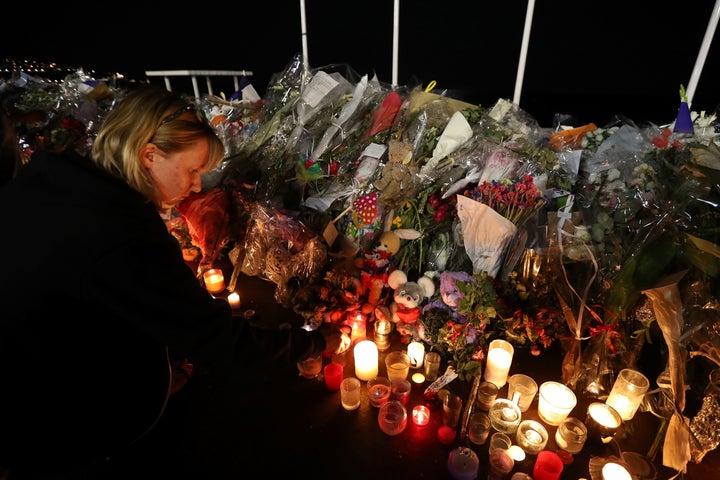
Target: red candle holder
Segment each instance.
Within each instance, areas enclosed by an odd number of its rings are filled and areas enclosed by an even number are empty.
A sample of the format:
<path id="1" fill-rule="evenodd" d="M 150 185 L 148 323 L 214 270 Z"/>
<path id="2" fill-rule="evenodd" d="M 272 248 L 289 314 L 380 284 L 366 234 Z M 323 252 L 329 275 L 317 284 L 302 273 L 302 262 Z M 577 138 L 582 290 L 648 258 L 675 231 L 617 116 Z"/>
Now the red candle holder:
<path id="1" fill-rule="evenodd" d="M 413 408 L 412 413 L 412 419 L 414 424 L 420 426 L 424 426 L 428 424 L 430 420 L 430 411 L 428 407 L 424 405 L 418 405 Z"/>

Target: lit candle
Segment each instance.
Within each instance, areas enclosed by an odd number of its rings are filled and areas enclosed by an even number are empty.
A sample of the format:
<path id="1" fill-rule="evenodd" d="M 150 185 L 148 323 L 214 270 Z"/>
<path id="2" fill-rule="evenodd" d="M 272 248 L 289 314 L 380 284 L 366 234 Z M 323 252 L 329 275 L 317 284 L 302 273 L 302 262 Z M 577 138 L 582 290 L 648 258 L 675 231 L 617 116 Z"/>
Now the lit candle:
<path id="1" fill-rule="evenodd" d="M 484 379 L 495 384 L 499 389 L 505 385 L 511 364 L 514 351 L 512 344 L 503 340 L 493 340 L 488 347 L 487 359 L 484 374 Z"/>
<path id="2" fill-rule="evenodd" d="M 548 432 L 542 424 L 533 420 L 524 420 L 518 427 L 516 435 L 516 440 L 519 446 L 528 454 L 536 454 L 545 448 L 548 438 Z"/>
<path id="3" fill-rule="evenodd" d="M 425 351 L 425 347 L 423 343 L 415 341 L 413 341 L 408 344 L 407 353 L 410 358 L 410 366 L 413 368 L 418 368 L 422 367 L 424 358 Z"/>
<path id="4" fill-rule="evenodd" d="M 359 311 L 353 311 L 347 315 L 346 323 L 351 327 L 351 341 L 362 339 L 366 338 L 366 315 Z"/>
<path id="5" fill-rule="evenodd" d="M 557 426 L 566 418 L 576 405 L 577 400 L 573 391 L 566 386 L 558 382 L 549 381 L 544 383 L 539 387 L 538 404 L 538 413 L 541 420 L 550 425 Z"/>
<path id="6" fill-rule="evenodd" d="M 361 340 L 354 346 L 354 356 L 356 376 L 361 380 L 366 381 L 378 376 L 378 350 L 376 344 L 369 340 Z"/>
<path id="7" fill-rule="evenodd" d="M 596 442 L 599 440 L 603 443 L 609 443 L 612 439 L 622 423 L 622 420 L 618 412 L 611 406 L 605 403 L 593 402 L 588 406 L 587 415 L 585 423 L 587 427 L 588 435 L 589 439 Z"/>
<path id="8" fill-rule="evenodd" d="M 518 445 L 513 445 L 508 448 L 507 452 L 514 461 L 519 462 L 525 460 L 526 454 L 524 450 Z"/>
<path id="9" fill-rule="evenodd" d="M 602 480 L 633 480 L 631 475 L 626 468 L 619 464 L 612 462 L 607 462 L 602 468 Z"/>
<path id="10" fill-rule="evenodd" d="M 430 411 L 428 407 L 424 405 L 418 405 L 413 408 L 412 413 L 413 423 L 419 426 L 423 426 L 428 424 L 430 419 Z"/>
<path id="11" fill-rule="evenodd" d="M 232 308 L 235 309 L 239 307 L 240 305 L 240 297 L 238 293 L 234 292 L 233 292 L 228 295 L 227 300 Z"/>
<path id="12" fill-rule="evenodd" d="M 219 293 L 223 291 L 225 287 L 224 275 L 220 269 L 209 269 L 203 273 L 203 278 L 205 285 L 206 289 L 211 293 Z"/>
<path id="13" fill-rule="evenodd" d="M 614 408 L 620 415 L 623 421 L 627 421 L 633 418 L 649 386 L 649 380 L 641 373 L 631 369 L 623 369 L 619 373 L 608 397 L 606 403 Z"/>
<path id="14" fill-rule="evenodd" d="M 419 373 L 414 373 L 411 378 L 414 383 L 420 384 L 424 382 L 425 380 L 425 376 L 421 373 L 417 372 Z"/>

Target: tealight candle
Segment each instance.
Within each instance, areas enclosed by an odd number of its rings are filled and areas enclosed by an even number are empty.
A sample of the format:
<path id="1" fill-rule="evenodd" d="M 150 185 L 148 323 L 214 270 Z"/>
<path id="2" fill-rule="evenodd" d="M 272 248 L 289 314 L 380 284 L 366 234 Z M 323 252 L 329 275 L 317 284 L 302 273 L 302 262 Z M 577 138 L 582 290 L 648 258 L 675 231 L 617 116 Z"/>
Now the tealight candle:
<path id="1" fill-rule="evenodd" d="M 520 423 L 517 430 L 516 437 L 517 444 L 528 454 L 536 454 L 545 448 L 548 440 L 548 433 L 544 426 L 538 422 L 533 420 L 525 420 Z"/>
<path id="2" fill-rule="evenodd" d="M 240 297 L 238 293 L 234 292 L 233 292 L 228 295 L 227 300 L 230 305 L 233 309 L 239 308 L 240 304 Z"/>
<path id="3" fill-rule="evenodd" d="M 412 418 L 414 424 L 420 426 L 424 426 L 428 424 L 430 419 L 430 411 L 428 407 L 424 405 L 416 405 L 412 411 Z"/>
<path id="4" fill-rule="evenodd" d="M 504 340 L 497 339 L 490 342 L 488 348 L 487 359 L 484 374 L 484 379 L 495 384 L 499 389 L 505 385 L 511 364 L 514 351 L 513 345 Z"/>
<path id="5" fill-rule="evenodd" d="M 414 383 L 418 384 L 422 384 L 425 380 L 425 376 L 421 373 L 417 372 L 419 373 L 414 373 L 411 378 Z"/>
<path id="6" fill-rule="evenodd" d="M 606 403 L 614 408 L 619 413 L 622 420 L 627 421 L 633 418 L 649 386 L 649 380 L 641 373 L 631 369 L 624 369 L 619 372 L 618 376 L 606 401 Z"/>
<path id="7" fill-rule="evenodd" d="M 365 381 L 370 380 L 378 375 L 378 350 L 376 344 L 369 340 L 362 340 L 355 345 L 354 350 L 355 371 L 358 379 Z"/>
<path id="8" fill-rule="evenodd" d="M 566 418 L 576 405 L 577 399 L 573 391 L 562 383 L 551 381 L 547 381 L 542 384 L 539 389 L 538 402 L 538 412 L 540 419 L 549 425 L 557 426 Z"/>
<path id="9" fill-rule="evenodd" d="M 203 279 L 206 289 L 211 293 L 218 293 L 222 292 L 225 288 L 225 283 L 224 276 L 221 269 L 209 269 L 203 273 Z"/>
<path id="10" fill-rule="evenodd" d="M 410 358 L 410 366 L 413 368 L 418 368 L 422 367 L 424 358 L 425 351 L 425 347 L 423 343 L 415 341 L 413 341 L 408 344 L 407 353 Z"/>
<path id="11" fill-rule="evenodd" d="M 601 472 L 602 476 L 602 480 L 632 480 L 632 477 L 628 470 L 620 464 L 612 462 L 607 462 L 602 468 Z"/>

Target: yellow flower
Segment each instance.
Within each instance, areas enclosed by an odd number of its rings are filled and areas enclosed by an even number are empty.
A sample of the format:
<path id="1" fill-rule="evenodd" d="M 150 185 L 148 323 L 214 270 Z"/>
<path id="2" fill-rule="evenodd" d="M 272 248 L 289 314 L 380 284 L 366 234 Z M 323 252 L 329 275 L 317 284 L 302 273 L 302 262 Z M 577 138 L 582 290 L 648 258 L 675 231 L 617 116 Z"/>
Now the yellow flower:
<path id="1" fill-rule="evenodd" d="M 402 226 L 402 220 L 400 216 L 396 216 L 393 220 L 392 223 L 395 228 L 401 228 Z"/>

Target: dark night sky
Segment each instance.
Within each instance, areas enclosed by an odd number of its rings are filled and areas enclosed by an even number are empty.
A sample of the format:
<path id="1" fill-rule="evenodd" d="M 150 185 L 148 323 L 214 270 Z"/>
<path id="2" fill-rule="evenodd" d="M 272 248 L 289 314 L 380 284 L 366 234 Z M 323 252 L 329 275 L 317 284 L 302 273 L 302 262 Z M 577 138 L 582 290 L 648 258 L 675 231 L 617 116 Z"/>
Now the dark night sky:
<path id="1" fill-rule="evenodd" d="M 716 1 L 694 0 L 663 7 L 656 0 L 590 1 L 546 0 L 535 4 L 520 105 L 543 125 L 550 125 L 554 113 L 574 114 L 581 122 L 605 123 L 618 113 L 635 120 L 670 124 L 678 108 L 680 83 L 688 86 Z M 231 2 L 217 1 L 182 10 L 176 3 L 159 4 L 147 11 L 149 3 L 85 4 L 70 9 L 64 2 L 33 8 L 27 15 L 18 17 L 22 33 L 0 32 L 3 58 L 51 61 L 92 70 L 100 77 L 106 72 L 119 72 L 134 78 L 144 78 L 145 70 L 180 69 L 226 69 L 254 71 L 252 83 L 262 96 L 272 74 L 283 70 L 295 54 L 302 53 L 300 1 Z M 401 86 L 437 81 L 436 94 L 446 89 L 449 95 L 489 107 L 499 98 L 513 98 L 528 1 L 510 0 L 499 2 L 448 0 L 438 2 L 401 0 L 400 4 L 398 82 Z M 313 68 L 345 63 L 360 75 L 376 73 L 380 81 L 392 83 L 393 0 L 365 0 L 358 2 L 305 0 L 309 64 Z M 720 40 L 714 37 L 693 100 L 693 110 L 714 111 L 720 102 Z"/>

